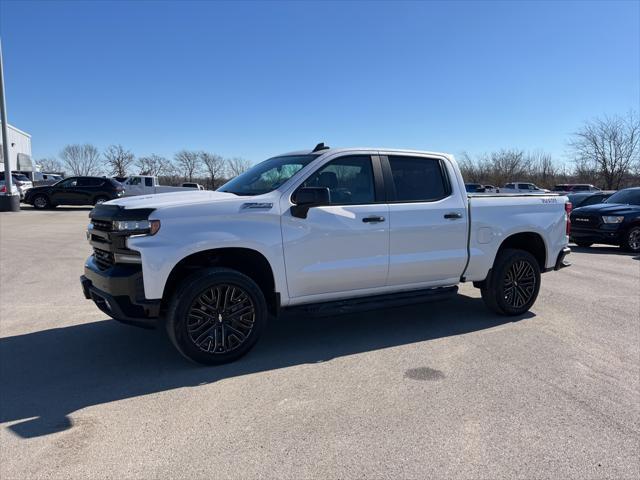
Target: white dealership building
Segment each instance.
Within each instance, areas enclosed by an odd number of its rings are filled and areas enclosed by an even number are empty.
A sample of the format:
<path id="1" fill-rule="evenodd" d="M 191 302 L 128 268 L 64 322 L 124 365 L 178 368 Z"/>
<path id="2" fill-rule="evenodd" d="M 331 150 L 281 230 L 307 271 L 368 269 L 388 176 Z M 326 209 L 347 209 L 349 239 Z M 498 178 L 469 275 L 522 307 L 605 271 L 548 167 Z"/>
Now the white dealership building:
<path id="1" fill-rule="evenodd" d="M 36 166 L 31 157 L 31 135 L 9 124 L 7 125 L 8 137 L 9 157 L 10 167 L 12 171 L 20 171 L 32 178 L 32 172 L 36 170 Z M 2 142 L 2 138 L 0 136 L 0 159 L 2 159 L 2 150 L 1 146 Z M 0 171 L 4 171 L 4 162 L 0 160 Z"/>

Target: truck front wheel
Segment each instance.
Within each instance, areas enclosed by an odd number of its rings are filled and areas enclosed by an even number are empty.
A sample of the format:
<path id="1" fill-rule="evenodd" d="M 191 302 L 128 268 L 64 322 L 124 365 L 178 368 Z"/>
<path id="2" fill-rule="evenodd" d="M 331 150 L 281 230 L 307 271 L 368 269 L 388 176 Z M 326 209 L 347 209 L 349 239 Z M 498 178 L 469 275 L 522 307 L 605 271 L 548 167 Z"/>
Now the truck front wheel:
<path id="1" fill-rule="evenodd" d="M 481 289 L 482 298 L 487 306 L 498 314 L 514 316 L 522 314 L 529 310 L 534 303 L 539 293 L 541 275 L 538 261 L 527 251 L 516 249 L 504 249 L 498 254 L 493 267 Z"/>
<path id="2" fill-rule="evenodd" d="M 228 268 L 207 268 L 187 277 L 174 295 L 167 313 L 166 326 L 169 338 L 182 355 L 195 362 L 212 365 L 227 363 L 235 360 L 246 354 L 256 343 L 266 325 L 268 314 L 267 306 L 263 293 L 253 280 L 241 273 Z"/>

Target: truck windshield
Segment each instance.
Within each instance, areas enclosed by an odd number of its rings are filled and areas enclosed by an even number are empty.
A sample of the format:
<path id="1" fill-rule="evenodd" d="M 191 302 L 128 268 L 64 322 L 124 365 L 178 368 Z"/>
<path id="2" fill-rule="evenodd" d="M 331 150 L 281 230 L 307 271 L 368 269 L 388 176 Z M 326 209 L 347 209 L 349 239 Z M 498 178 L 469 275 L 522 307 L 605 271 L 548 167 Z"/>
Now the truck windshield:
<path id="1" fill-rule="evenodd" d="M 305 155 L 293 155 L 274 157 L 258 164 L 242 174 L 228 182 L 218 189 L 218 191 L 232 193 L 238 195 L 247 196 L 260 195 L 273 191 L 287 181 L 296 173 L 318 156 L 317 154 L 307 154 Z"/>
<path id="2" fill-rule="evenodd" d="M 640 189 L 631 189 L 627 190 L 622 190 L 617 192 L 609 197 L 604 203 L 615 204 L 613 203 L 621 204 L 640 205 Z"/>

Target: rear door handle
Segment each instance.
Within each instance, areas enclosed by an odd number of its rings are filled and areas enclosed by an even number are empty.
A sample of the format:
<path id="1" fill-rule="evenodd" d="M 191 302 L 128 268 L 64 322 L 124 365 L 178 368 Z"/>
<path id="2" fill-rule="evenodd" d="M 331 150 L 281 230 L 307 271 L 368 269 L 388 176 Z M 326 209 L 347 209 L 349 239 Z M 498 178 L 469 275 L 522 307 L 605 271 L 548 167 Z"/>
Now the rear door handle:
<path id="1" fill-rule="evenodd" d="M 363 222 L 368 223 L 375 223 L 384 222 L 385 218 L 386 217 L 380 216 L 371 216 L 367 217 L 364 217 L 362 220 Z"/>
<path id="2" fill-rule="evenodd" d="M 447 219 L 458 219 L 462 218 L 462 214 L 460 213 L 454 212 L 450 212 L 445 214 L 444 213 L 444 218 Z"/>

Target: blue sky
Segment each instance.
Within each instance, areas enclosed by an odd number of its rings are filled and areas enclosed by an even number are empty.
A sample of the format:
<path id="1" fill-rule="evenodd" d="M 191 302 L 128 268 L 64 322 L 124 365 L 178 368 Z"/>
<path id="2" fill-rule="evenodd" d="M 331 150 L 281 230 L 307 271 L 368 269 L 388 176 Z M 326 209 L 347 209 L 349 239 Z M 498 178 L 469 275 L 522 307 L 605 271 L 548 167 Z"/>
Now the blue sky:
<path id="1" fill-rule="evenodd" d="M 333 146 L 378 146 L 478 153 L 504 148 L 544 149 L 563 162 L 567 138 L 583 121 L 604 114 L 624 113 L 640 105 L 640 1 L 529 2 L 276 2 L 240 3 L 169 1 L 106 2 L 0 1 L 0 32 L 3 42 L 9 122 L 33 135 L 33 157 L 55 156 L 65 144 L 90 142 L 100 147 L 119 142 L 139 155 L 154 153 L 169 155 L 182 148 L 211 150 L 226 156 L 240 156 L 256 161 L 284 151 L 309 147 L 322 140 Z"/>

